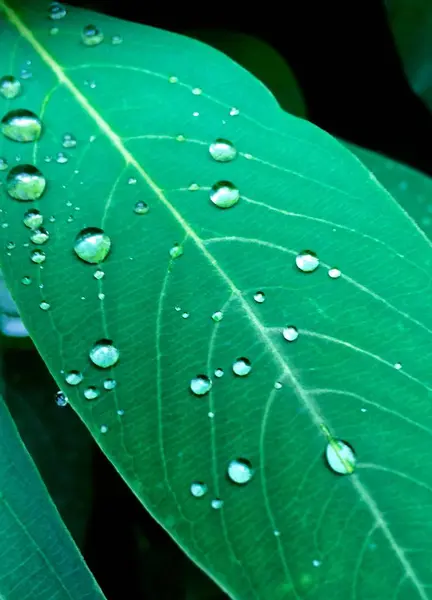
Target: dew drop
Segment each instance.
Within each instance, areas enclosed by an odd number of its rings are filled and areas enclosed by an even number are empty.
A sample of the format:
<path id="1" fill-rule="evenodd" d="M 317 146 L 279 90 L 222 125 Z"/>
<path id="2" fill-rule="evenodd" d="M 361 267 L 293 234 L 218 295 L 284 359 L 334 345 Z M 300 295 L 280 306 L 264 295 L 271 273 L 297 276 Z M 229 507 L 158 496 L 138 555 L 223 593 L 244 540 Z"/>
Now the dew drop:
<path id="1" fill-rule="evenodd" d="M 319 567 L 321 565 L 321 561 L 320 561 L 316 559 L 315 558 L 312 562 L 312 565 L 315 567 Z"/>
<path id="2" fill-rule="evenodd" d="M 7 241 L 6 248 L 8 250 L 13 250 L 16 246 L 16 245 L 13 241 L 9 241 L 8 243 Z"/>
<path id="3" fill-rule="evenodd" d="M 228 465 L 227 472 L 229 479 L 235 483 L 239 485 L 243 485 L 247 483 L 252 479 L 254 472 L 251 463 L 245 459 L 240 458 L 231 461 Z"/>
<path id="4" fill-rule="evenodd" d="M 3 171 L 7 169 L 8 167 L 8 163 L 6 159 L 4 158 L 0 158 L 0 171 Z"/>
<path id="5" fill-rule="evenodd" d="M 400 370 L 402 369 L 402 365 L 399 361 L 398 363 L 396 363 L 393 365 L 396 370 Z"/>
<path id="6" fill-rule="evenodd" d="M 53 20 L 59 20 L 65 17 L 67 13 L 66 9 L 61 3 L 57 2 L 53 2 L 50 4 L 49 11 L 49 18 Z"/>
<path id="7" fill-rule="evenodd" d="M 190 315 L 191 314 L 187 312 L 183 312 L 181 316 L 182 316 L 183 319 L 188 319 Z"/>
<path id="8" fill-rule="evenodd" d="M 95 46 L 100 44 L 104 40 L 104 36 L 101 30 L 99 30 L 96 26 L 92 25 L 88 25 L 83 28 L 82 35 L 82 40 L 83 44 L 89 47 Z"/>
<path id="9" fill-rule="evenodd" d="M 220 322 L 223 318 L 223 314 L 221 311 L 217 311 L 213 313 L 211 319 L 215 322 Z"/>
<path id="10" fill-rule="evenodd" d="M 255 302 L 262 304 L 265 300 L 265 296 L 264 292 L 260 291 L 259 291 L 254 294 L 254 298 Z"/>
<path id="11" fill-rule="evenodd" d="M 15 76 L 7 75 L 0 78 L 0 93 L 4 98 L 8 99 L 12 99 L 18 96 L 21 90 L 21 83 Z"/>
<path id="12" fill-rule="evenodd" d="M 21 68 L 20 75 L 21 79 L 26 80 L 32 78 L 33 74 L 31 70 L 24 68 L 22 70 Z"/>
<path id="13" fill-rule="evenodd" d="M 281 389 L 283 387 L 281 382 L 277 381 L 276 383 L 275 381 L 274 388 L 277 390 Z"/>
<path id="14" fill-rule="evenodd" d="M 94 278 L 98 280 L 102 279 L 103 278 L 105 274 L 104 271 L 100 270 L 97 270 L 93 275 Z"/>
<path id="15" fill-rule="evenodd" d="M 238 109 L 234 107 L 233 106 L 230 110 L 230 116 L 238 116 L 240 112 L 239 109 Z"/>
<path id="16" fill-rule="evenodd" d="M 108 378 L 104 380 L 103 385 L 104 389 L 107 390 L 112 390 L 117 386 L 117 382 L 115 379 L 111 378 Z"/>
<path id="17" fill-rule="evenodd" d="M 77 236 L 74 246 L 74 250 L 80 259 L 87 263 L 96 264 L 104 261 L 110 251 L 111 241 L 109 237 L 100 229 L 92 227 L 84 229 Z"/>
<path id="18" fill-rule="evenodd" d="M 229 162 L 235 159 L 237 155 L 237 151 L 233 144 L 228 140 L 221 138 L 217 138 L 209 147 L 209 151 L 211 156 L 215 161 L 220 162 Z"/>
<path id="19" fill-rule="evenodd" d="M 65 148 L 75 148 L 77 144 L 76 138 L 71 134 L 66 132 L 63 136 L 62 141 L 62 146 Z"/>
<path id="20" fill-rule="evenodd" d="M 224 372 L 222 368 L 217 368 L 214 372 L 214 376 L 218 378 L 221 378 L 224 374 Z"/>
<path id="21" fill-rule="evenodd" d="M 188 188 L 189 191 L 198 191 L 200 189 L 198 184 L 195 183 L 191 183 Z"/>
<path id="22" fill-rule="evenodd" d="M 47 242 L 49 238 L 49 234 L 47 230 L 41 227 L 37 229 L 33 230 L 30 236 L 30 239 L 32 243 L 39 245 L 43 244 Z"/>
<path id="23" fill-rule="evenodd" d="M 58 152 L 56 156 L 56 162 L 59 164 L 63 164 L 67 163 L 69 159 L 68 158 L 63 152 Z"/>
<path id="24" fill-rule="evenodd" d="M 193 482 L 190 487 L 190 491 L 193 496 L 197 498 L 202 497 L 206 494 L 208 490 L 208 486 L 204 483 L 200 482 Z"/>
<path id="25" fill-rule="evenodd" d="M 46 182 L 45 178 L 37 168 L 31 165 L 17 165 L 10 170 L 6 179 L 6 186 L 8 194 L 14 199 L 22 201 L 30 201 L 38 199 L 42 196 L 46 186 Z"/>
<path id="26" fill-rule="evenodd" d="M 185 136 L 181 134 L 180 134 L 176 136 L 176 141 L 181 142 L 185 142 L 186 140 Z"/>
<path id="27" fill-rule="evenodd" d="M 32 280 L 29 276 L 25 276 L 21 279 L 21 283 L 26 286 L 31 284 Z"/>
<path id="28" fill-rule="evenodd" d="M 273 533 L 274 536 L 279 537 L 281 534 L 279 530 L 274 530 Z"/>
<path id="29" fill-rule="evenodd" d="M 211 507 L 216 510 L 218 510 L 222 508 L 223 506 L 223 500 L 219 499 L 220 498 L 216 498 L 211 501 Z"/>
<path id="30" fill-rule="evenodd" d="M 176 242 L 170 250 L 169 253 L 172 259 L 174 259 L 178 258 L 183 255 L 183 247 L 179 244 L 177 243 Z"/>
<path id="31" fill-rule="evenodd" d="M 83 381 L 83 377 L 82 373 L 76 370 L 71 370 L 66 374 L 65 379 L 65 380 L 69 385 L 74 386 L 79 384 Z"/>
<path id="32" fill-rule="evenodd" d="M 46 311 L 50 309 L 50 304 L 48 302 L 44 301 L 42 301 L 39 305 L 39 308 L 40 306 L 41 310 Z"/>
<path id="33" fill-rule="evenodd" d="M 149 210 L 149 206 L 145 202 L 141 201 L 137 201 L 134 207 L 134 212 L 139 215 L 147 214 Z"/>
<path id="34" fill-rule="evenodd" d="M 346 442 L 335 439 L 328 443 L 326 450 L 326 459 L 330 469 L 339 474 L 345 475 L 350 474 L 354 471 L 356 463 L 356 457 L 353 448 Z"/>
<path id="35" fill-rule="evenodd" d="M 46 261 L 46 256 L 44 252 L 40 250 L 36 249 L 37 250 L 32 251 L 30 257 L 32 262 L 36 263 L 37 264 L 41 264 Z"/>
<path id="36" fill-rule="evenodd" d="M 169 83 L 175 84 L 173 83 L 178 83 L 178 78 L 175 76 L 170 76 L 168 79 Z"/>
<path id="37" fill-rule="evenodd" d="M 318 268 L 319 264 L 319 260 L 316 254 L 312 251 L 308 250 L 304 250 L 297 255 L 295 261 L 298 268 L 300 270 L 303 272 L 309 273 L 314 271 Z"/>
<path id="38" fill-rule="evenodd" d="M 123 416 L 125 412 L 124 409 L 119 409 L 116 411 L 118 416 Z"/>
<path id="39" fill-rule="evenodd" d="M 27 227 L 31 229 L 35 229 L 40 227 L 43 223 L 43 217 L 40 212 L 36 209 L 29 209 L 25 214 L 23 220 L 23 224 Z"/>
<path id="40" fill-rule="evenodd" d="M 119 35 L 114 35 L 111 37 L 111 41 L 112 45 L 118 45 L 122 43 L 123 43 L 123 38 Z"/>
<path id="41" fill-rule="evenodd" d="M 59 32 L 59 28 L 57 27 L 51 27 L 49 31 L 50 35 L 52 35 L 53 36 L 58 34 Z"/>
<path id="42" fill-rule="evenodd" d="M 94 386 L 90 386 L 85 389 L 83 393 L 85 398 L 89 400 L 92 400 L 98 398 L 100 394 L 99 390 Z"/>
<path id="43" fill-rule="evenodd" d="M 286 327 L 285 327 L 282 332 L 284 339 L 290 342 L 297 340 L 299 334 L 297 329 L 295 326 L 291 325 Z"/>
<path id="44" fill-rule="evenodd" d="M 197 396 L 202 396 L 208 393 L 212 387 L 212 383 L 210 379 L 205 375 L 198 375 L 190 381 L 190 388 L 193 394 Z"/>
<path id="45" fill-rule="evenodd" d="M 236 359 L 236 360 L 233 364 L 232 368 L 235 375 L 240 376 L 247 376 L 250 372 L 252 368 L 252 367 L 250 362 L 248 358 L 243 357 Z"/>
<path id="46" fill-rule="evenodd" d="M 137 179 L 133 177 L 130 177 L 127 182 L 130 185 L 135 185 L 137 183 Z"/>
<path id="47" fill-rule="evenodd" d="M 340 277 L 341 276 L 341 272 L 339 269 L 335 268 L 330 268 L 328 271 L 328 276 L 333 279 L 336 279 Z"/>
<path id="48" fill-rule="evenodd" d="M 202 93 L 202 89 L 198 87 L 192 89 L 192 94 L 197 95 L 201 95 Z"/>
<path id="49" fill-rule="evenodd" d="M 90 360 L 97 366 L 101 368 L 108 368 L 114 366 L 118 362 L 120 354 L 119 350 L 114 346 L 112 341 L 107 339 L 102 339 L 95 343 L 89 354 Z"/>
<path id="50" fill-rule="evenodd" d="M 2 133 L 8 138 L 14 141 L 21 142 L 32 142 L 36 140 L 40 137 L 42 129 L 42 124 L 38 117 L 32 112 L 26 109 L 11 110 L 2 118 L 1 125 Z"/>
<path id="51" fill-rule="evenodd" d="M 108 426 L 104 425 L 101 425 L 100 427 L 100 431 L 103 435 L 104 434 L 108 432 Z"/>
<path id="52" fill-rule="evenodd" d="M 57 405 L 61 407 L 65 407 L 68 403 L 68 399 L 67 397 L 62 391 L 58 391 L 56 394 L 55 399 Z"/>
<path id="53" fill-rule="evenodd" d="M 240 196 L 239 191 L 231 182 L 225 181 L 221 181 L 215 184 L 214 184 L 210 191 L 210 199 L 213 204 L 220 208 L 229 208 L 235 205 L 239 200 Z"/>

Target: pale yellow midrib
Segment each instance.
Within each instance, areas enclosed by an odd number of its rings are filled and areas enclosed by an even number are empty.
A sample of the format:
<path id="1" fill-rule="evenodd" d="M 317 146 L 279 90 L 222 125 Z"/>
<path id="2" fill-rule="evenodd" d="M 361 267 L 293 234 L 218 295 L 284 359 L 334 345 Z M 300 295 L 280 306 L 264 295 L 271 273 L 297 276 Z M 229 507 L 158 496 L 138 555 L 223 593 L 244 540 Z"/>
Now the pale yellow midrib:
<path id="1" fill-rule="evenodd" d="M 294 373 L 281 356 L 277 348 L 267 334 L 266 329 L 259 321 L 240 291 L 219 265 L 214 257 L 206 248 L 201 239 L 164 195 L 162 191 L 142 167 L 132 154 L 125 147 L 121 139 L 93 107 L 86 98 L 63 71 L 61 67 L 44 48 L 12 9 L 0 0 L 0 5 L 9 20 L 17 29 L 23 38 L 30 44 L 40 57 L 52 70 L 60 82 L 64 84 L 77 101 L 93 119 L 114 146 L 120 153 L 128 164 L 132 165 L 163 204 L 168 209 L 185 231 L 193 240 L 202 253 L 224 281 L 233 294 L 238 298 L 247 315 L 277 364 L 279 364 L 284 374 L 292 384 L 293 389 L 308 410 L 313 421 L 322 433 L 323 419 L 315 402 L 301 385 Z M 375 502 L 361 483 L 358 476 L 351 476 L 353 486 L 368 507 L 376 522 L 383 532 L 391 547 L 400 561 L 408 577 L 412 581 L 422 600 L 429 600 L 423 585 L 418 579 L 409 562 L 395 540 L 383 518 Z"/>

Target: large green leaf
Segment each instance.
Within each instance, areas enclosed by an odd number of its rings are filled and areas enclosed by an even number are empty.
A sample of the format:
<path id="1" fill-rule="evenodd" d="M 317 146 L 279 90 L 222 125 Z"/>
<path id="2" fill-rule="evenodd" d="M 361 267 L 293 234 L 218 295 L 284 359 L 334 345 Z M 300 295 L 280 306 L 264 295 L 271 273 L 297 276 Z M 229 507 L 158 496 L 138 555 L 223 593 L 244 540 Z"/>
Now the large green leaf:
<path id="1" fill-rule="evenodd" d="M 84 563 L 68 532 L 65 528 L 19 436 L 3 400 L 0 399 L 0 600 L 103 600 L 104 597 Z"/>
<path id="2" fill-rule="evenodd" d="M 4 16 L 0 58 L 5 74 L 31 68 L 34 78 L 22 80 L 22 96 L 4 103 L 4 110 L 21 107 L 35 111 L 43 119 L 43 136 L 33 145 L 2 139 L 0 153 L 11 163 L 35 163 L 49 181 L 43 197 L 33 204 L 13 200 L 2 191 L 1 266 L 28 329 L 55 378 L 108 456 L 147 508 L 183 547 L 234 599 L 337 599 L 375 600 L 392 596 L 400 600 L 432 597 L 429 541 L 432 531 L 429 515 L 432 488 L 430 438 L 432 431 L 430 343 L 432 316 L 427 306 L 432 261 L 430 241 L 363 165 L 335 140 L 308 123 L 284 114 L 264 86 L 221 54 L 197 42 L 165 32 L 71 9 L 53 36 L 45 13 L 36 7 L 14 11 L 0 1 Z M 111 240 L 111 251 L 101 265 L 86 264 L 73 253 L 76 236 L 87 227 L 102 228 Z M 40 208 L 51 238 L 38 248 L 47 254 L 41 268 L 30 260 L 29 230 L 21 222 L 28 206 Z M 110 339 L 121 354 L 116 366 L 100 369 L 88 359 L 95 342 Z M 232 181 L 242 195 L 232 208 L 220 209 L 209 199 L 210 189 L 219 181 Z M 326 448 L 342 470 L 351 471 L 353 459 L 342 455 L 338 438 L 352 444 L 359 459 L 354 474 L 343 477 L 330 470 L 323 455 Z M 230 460 L 250 460 L 254 475 L 247 485 L 236 485 L 226 476 Z M 239 150 L 235 160 L 223 163 L 212 160 L 208 145 L 223 136 Z M 310 247 L 322 260 L 313 274 L 296 268 L 296 255 Z M 92 22 L 104 31 L 105 41 L 88 48 L 80 39 L 82 27 Z M 200 373 L 214 380 L 209 394 L 192 395 L 189 383 Z M 248 376 L 235 376 L 232 365 L 243 356 L 253 365 Z M 65 375 L 73 369 L 85 375 L 76 387 L 65 384 Z M 191 483 L 203 481 L 209 489 L 200 499 L 190 494 Z M 289 343 L 281 333 L 288 324 L 298 327 L 298 339 Z M 65 132 L 76 136 L 77 147 L 64 150 L 60 143 Z M 148 202 L 148 214 L 135 214 L 135 202 Z M 69 161 L 43 160 L 61 150 Z M 104 381 L 115 378 L 118 386 L 106 391 Z M 101 393 L 97 399 L 87 400 L 93 385 Z M 111 45 L 111 35 L 121 35 L 124 43 Z M 332 278 L 328 269 L 338 267 L 343 275 Z M 23 276 L 33 278 L 30 286 L 20 283 Z M 223 320 L 211 319 L 220 310 Z"/>

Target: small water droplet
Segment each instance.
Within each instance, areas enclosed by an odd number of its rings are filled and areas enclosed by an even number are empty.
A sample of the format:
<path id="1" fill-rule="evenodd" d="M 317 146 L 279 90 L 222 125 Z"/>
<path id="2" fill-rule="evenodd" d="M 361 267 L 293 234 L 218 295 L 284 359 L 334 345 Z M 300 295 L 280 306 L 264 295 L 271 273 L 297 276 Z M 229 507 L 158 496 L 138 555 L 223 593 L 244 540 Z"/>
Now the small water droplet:
<path id="1" fill-rule="evenodd" d="M 297 340 L 299 334 L 297 329 L 295 326 L 291 325 L 283 329 L 282 334 L 285 340 L 292 342 L 296 340 Z"/>
<path id="2" fill-rule="evenodd" d="M 41 264 L 46 261 L 46 256 L 44 252 L 38 249 L 37 249 L 33 251 L 32 250 L 30 257 L 32 262 L 36 263 L 37 264 Z"/>
<path id="3" fill-rule="evenodd" d="M 6 159 L 4 158 L 0 158 L 0 171 L 3 171 L 7 169 L 8 167 L 8 163 Z"/>
<path id="4" fill-rule="evenodd" d="M 300 270 L 303 272 L 309 273 L 314 271 L 318 268 L 319 264 L 319 260 L 316 254 L 312 251 L 308 250 L 304 250 L 297 255 L 295 261 L 298 268 Z"/>
<path id="5" fill-rule="evenodd" d="M 101 229 L 90 227 L 82 230 L 78 235 L 74 245 L 74 249 L 79 258 L 87 263 L 96 264 L 105 260 L 111 248 L 111 240 Z"/>
<path id="6" fill-rule="evenodd" d="M 62 141 L 62 146 L 65 148 L 75 148 L 77 144 L 77 140 L 76 139 L 73 135 L 69 133 L 65 133 L 63 136 Z"/>
<path id="7" fill-rule="evenodd" d="M 345 441 L 335 439 L 328 443 L 326 450 L 326 459 L 329 466 L 335 473 L 342 474 L 350 474 L 354 471 L 356 463 L 356 457 L 353 448 Z"/>
<path id="8" fill-rule="evenodd" d="M 204 483 L 200 482 L 193 482 L 190 487 L 190 491 L 193 496 L 197 498 L 202 497 L 206 494 L 208 490 L 208 486 Z"/>
<path id="9" fill-rule="evenodd" d="M 172 259 L 174 259 L 178 258 L 183 255 L 183 247 L 179 244 L 177 243 L 176 242 L 170 250 L 169 253 Z"/>
<path id="10" fill-rule="evenodd" d="M 97 366 L 101 368 L 108 368 L 114 366 L 118 362 L 120 354 L 118 349 L 114 346 L 112 340 L 102 339 L 95 343 L 89 354 L 91 361 Z"/>
<path id="11" fill-rule="evenodd" d="M 104 389 L 107 390 L 112 390 L 116 387 L 117 383 L 115 379 L 111 378 L 108 378 L 104 380 L 103 385 Z"/>
<path id="12" fill-rule="evenodd" d="M 23 224 L 27 227 L 31 229 L 35 229 L 40 227 L 43 223 L 43 217 L 39 210 L 35 209 L 29 209 L 25 214 L 23 220 Z"/>
<path id="13" fill-rule="evenodd" d="M 61 391 L 58 391 L 56 394 L 55 400 L 57 405 L 61 407 L 65 407 L 68 403 L 68 399 L 66 395 Z"/>
<path id="14" fill-rule="evenodd" d="M 278 390 L 282 388 L 283 387 L 281 382 L 277 381 L 279 382 L 275 382 L 274 387 L 274 388 Z"/>
<path id="15" fill-rule="evenodd" d="M 194 117 L 198 117 L 200 113 L 196 111 L 195 111 L 192 113 Z"/>
<path id="16" fill-rule="evenodd" d="M 20 75 L 21 79 L 26 80 L 32 78 L 33 74 L 31 70 L 29 69 L 23 68 L 22 70 L 21 68 Z"/>
<path id="17" fill-rule="evenodd" d="M 19 95 L 21 88 L 21 83 L 15 76 L 7 75 L 0 78 L 0 95 L 7 99 L 12 99 Z"/>
<path id="18" fill-rule="evenodd" d="M 221 311 L 217 311 L 213 313 L 211 319 L 215 322 L 220 322 L 223 318 L 223 314 Z"/>
<path id="19" fill-rule="evenodd" d="M 51 27 L 49 31 L 50 35 L 52 35 L 53 36 L 58 34 L 59 32 L 59 28 L 54 26 L 52 27 Z"/>
<path id="20" fill-rule="evenodd" d="M 340 277 L 341 276 L 341 272 L 339 269 L 335 268 L 330 268 L 328 271 L 328 276 L 333 279 L 336 279 Z"/>
<path id="21" fill-rule="evenodd" d="M 32 243 L 39 245 L 43 244 L 47 242 L 49 238 L 49 234 L 47 230 L 41 227 L 37 229 L 33 230 L 30 236 L 30 239 Z"/>
<path id="22" fill-rule="evenodd" d="M 238 116 L 240 112 L 238 108 L 232 107 L 229 112 L 230 116 Z"/>
<path id="23" fill-rule="evenodd" d="M 190 381 L 190 388 L 193 394 L 198 396 L 202 396 L 208 393 L 212 387 L 212 383 L 210 379 L 205 375 L 198 375 Z"/>
<path id="24" fill-rule="evenodd" d="M 88 25 L 83 28 L 82 35 L 82 40 L 83 44 L 89 47 L 97 46 L 103 41 L 104 37 L 103 32 L 93 25 Z"/>
<path id="25" fill-rule="evenodd" d="M 48 302 L 44 301 L 42 301 L 39 305 L 40 308 L 44 311 L 46 311 L 50 309 L 50 304 Z"/>
<path id="26" fill-rule="evenodd" d="M 401 370 L 402 368 L 402 364 L 399 362 L 394 364 L 394 368 L 397 370 Z"/>
<path id="27" fill-rule="evenodd" d="M 315 567 L 319 567 L 321 565 L 321 561 L 320 561 L 316 559 L 315 558 L 312 562 L 312 565 Z"/>
<path id="28" fill-rule="evenodd" d="M 44 157 L 44 161 L 48 163 L 52 161 L 52 156 L 48 155 L 47 155 L 45 156 Z"/>
<path id="29" fill-rule="evenodd" d="M 233 364 L 232 368 L 235 375 L 240 376 L 247 376 L 250 372 L 252 368 L 252 367 L 250 362 L 248 358 L 243 357 L 236 359 L 236 360 Z"/>
<path id="30" fill-rule="evenodd" d="M 279 537 L 281 534 L 279 530 L 274 530 L 273 533 L 274 536 Z"/>
<path id="31" fill-rule="evenodd" d="M 168 79 L 169 82 L 175 84 L 173 83 L 178 83 L 178 78 L 175 76 L 170 76 Z"/>
<path id="32" fill-rule="evenodd" d="M 212 203 L 216 206 L 220 208 L 229 208 L 235 205 L 239 201 L 240 195 L 239 191 L 231 182 L 225 181 L 220 181 L 212 186 L 210 193 L 210 199 Z"/>
<path id="33" fill-rule="evenodd" d="M 18 165 L 9 170 L 6 180 L 7 193 L 14 199 L 22 201 L 30 201 L 38 199 L 42 196 L 46 186 L 46 182 L 45 178 L 37 168 L 31 165 Z"/>
<path id="34" fill-rule="evenodd" d="M 104 425 L 101 425 L 100 430 L 101 433 L 104 434 L 108 432 L 108 426 Z"/>
<path id="35" fill-rule="evenodd" d="M 229 162 L 235 159 L 237 155 L 237 151 L 233 144 L 228 140 L 221 138 L 217 138 L 214 142 L 210 144 L 209 149 L 210 154 L 213 159 L 218 162 Z"/>
<path id="36" fill-rule="evenodd" d="M 224 372 L 222 368 L 217 368 L 214 372 L 214 376 L 218 378 L 221 378 L 224 374 Z"/>
<path id="37" fill-rule="evenodd" d="M 40 137 L 42 129 L 42 124 L 38 117 L 32 112 L 26 109 L 16 109 L 8 112 L 2 119 L 1 124 L 2 133 L 8 138 L 14 141 L 21 142 L 32 142 L 36 140 Z"/>
<path id="38" fill-rule="evenodd" d="M 123 409 L 119 409 L 116 411 L 118 416 L 123 416 L 125 412 Z"/>
<path id="39" fill-rule="evenodd" d="M 112 45 L 118 45 L 122 43 L 123 43 L 123 38 L 119 35 L 114 35 L 111 37 L 111 41 Z"/>
<path id="40" fill-rule="evenodd" d="M 16 246 L 16 245 L 13 241 L 9 241 L 8 243 L 7 241 L 6 248 L 8 250 L 13 250 Z"/>
<path id="41" fill-rule="evenodd" d="M 141 201 L 136 202 L 136 203 L 134 207 L 134 211 L 135 213 L 140 215 L 147 214 L 149 210 L 149 206 L 145 202 Z"/>
<path id="42" fill-rule="evenodd" d="M 191 191 L 198 191 L 200 188 L 198 184 L 197 183 L 193 183 L 189 185 L 188 190 Z"/>
<path id="43" fill-rule="evenodd" d="M 190 315 L 191 314 L 187 312 L 183 312 L 181 316 L 182 316 L 183 319 L 188 319 Z"/>
<path id="44" fill-rule="evenodd" d="M 49 11 L 49 18 L 53 20 L 59 20 L 65 17 L 67 13 L 66 9 L 61 3 L 57 2 L 53 2 L 50 4 Z"/>
<path id="45" fill-rule="evenodd" d="M 180 134 L 176 136 L 176 141 L 181 142 L 185 142 L 186 140 L 185 136 L 181 134 Z"/>
<path id="46" fill-rule="evenodd" d="M 223 506 L 223 500 L 219 499 L 220 498 L 216 498 L 211 501 L 211 507 L 216 510 L 218 510 L 222 508 Z"/>
<path id="47" fill-rule="evenodd" d="M 85 398 L 89 400 L 92 400 L 98 398 L 100 394 L 99 390 L 94 386 L 90 386 L 85 389 L 83 393 Z"/>
<path id="48" fill-rule="evenodd" d="M 63 152 L 58 152 L 56 156 L 56 162 L 59 164 L 63 164 L 67 163 L 69 159 L 68 158 Z"/>
<path id="49" fill-rule="evenodd" d="M 24 285 L 30 285 L 32 281 L 32 280 L 29 276 L 25 276 L 21 279 L 21 283 Z"/>
<path id="50" fill-rule="evenodd" d="M 228 465 L 227 472 L 229 479 L 235 483 L 239 485 L 243 485 L 247 483 L 252 479 L 254 472 L 251 463 L 246 459 L 241 458 L 230 461 Z"/>
<path id="51" fill-rule="evenodd" d="M 97 270 L 93 275 L 94 278 L 98 280 L 102 279 L 103 278 L 105 274 L 104 271 L 100 270 Z"/>
<path id="52" fill-rule="evenodd" d="M 254 294 L 254 298 L 255 302 L 259 303 L 263 303 L 265 300 L 265 296 L 264 292 L 260 291 L 259 291 Z"/>
<path id="53" fill-rule="evenodd" d="M 130 177 L 127 182 L 130 185 L 135 185 L 137 183 L 137 179 L 133 177 Z"/>
<path id="54" fill-rule="evenodd" d="M 192 89 L 192 94 L 197 95 L 201 95 L 202 93 L 202 89 L 198 87 L 196 87 Z"/>
<path id="55" fill-rule="evenodd" d="M 65 374 L 65 381 L 70 385 L 74 386 L 79 384 L 83 381 L 83 377 L 82 373 L 76 370 L 72 370 Z"/>
<path id="56" fill-rule="evenodd" d="M 208 411 L 208 416 L 209 418 L 213 418 L 215 417 L 215 413 L 211 411 L 209 413 Z"/>

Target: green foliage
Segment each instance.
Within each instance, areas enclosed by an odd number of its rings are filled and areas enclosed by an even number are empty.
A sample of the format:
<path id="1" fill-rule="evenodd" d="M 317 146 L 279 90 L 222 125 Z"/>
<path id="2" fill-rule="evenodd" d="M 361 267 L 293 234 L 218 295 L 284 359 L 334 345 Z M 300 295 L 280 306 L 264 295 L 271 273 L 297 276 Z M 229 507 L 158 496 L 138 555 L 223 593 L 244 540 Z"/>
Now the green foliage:
<path id="1" fill-rule="evenodd" d="M 77 10 L 52 25 L 38 6 L 14 11 L 0 2 L 3 13 L 2 45 L 16 48 L 12 55 L 0 54 L 1 71 L 15 76 L 30 59 L 33 78 L 23 80 L 21 96 L 4 102 L 4 111 L 21 108 L 33 111 L 43 122 L 42 136 L 33 144 L 1 138 L 0 153 L 12 166 L 18 151 L 22 164 L 36 165 L 47 181 L 46 190 L 36 202 L 20 201 L 44 189 L 40 177 L 28 187 L 4 172 L 1 199 L 1 267 L 28 329 L 57 382 L 109 458 L 153 516 L 218 584 L 235 599 L 380 599 L 398 593 L 399 599 L 428 598 L 431 584 L 429 562 L 431 470 L 428 461 L 432 420 L 429 345 L 432 317 L 425 307 L 432 263 L 429 240 L 397 202 L 342 145 L 312 125 L 284 113 L 263 85 L 225 56 L 197 42 L 165 32 Z M 48 234 L 30 231 L 22 222 L 28 208 L 40 209 Z M 102 30 L 105 40 L 97 32 L 81 41 L 82 28 L 92 22 Z M 71 371 L 82 373 L 83 381 L 71 387 L 64 380 Z M 215 160 L 217 138 L 230 141 L 221 147 L 227 162 Z M 29 258 L 35 248 L 47 258 L 39 265 Z M 73 134 L 77 146 L 62 147 L 65 134 Z M 124 43 L 111 43 L 112 36 L 121 35 Z M 232 480 L 252 476 L 243 486 Z M 96 243 L 100 265 L 92 259 Z M 38 129 L 34 121 L 26 137 Z"/>

